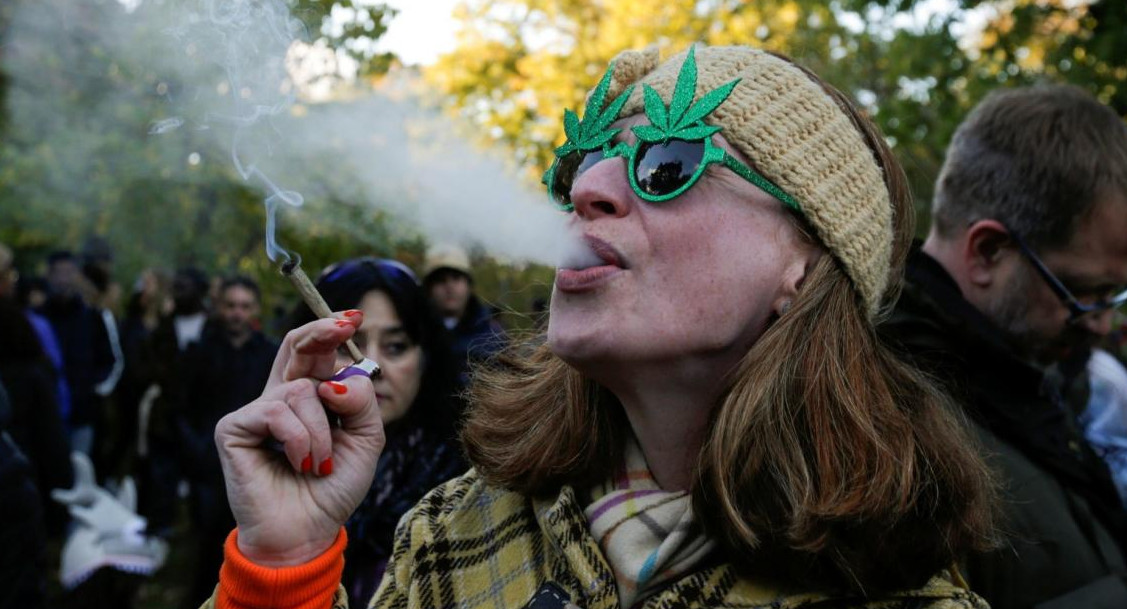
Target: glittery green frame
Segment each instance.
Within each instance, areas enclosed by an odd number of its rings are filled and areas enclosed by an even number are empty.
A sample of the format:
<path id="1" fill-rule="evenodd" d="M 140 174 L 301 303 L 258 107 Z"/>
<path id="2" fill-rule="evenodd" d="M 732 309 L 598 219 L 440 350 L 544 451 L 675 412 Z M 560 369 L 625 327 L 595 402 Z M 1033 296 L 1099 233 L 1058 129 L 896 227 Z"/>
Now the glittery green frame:
<path id="1" fill-rule="evenodd" d="M 643 89 L 645 113 L 651 124 L 631 127 L 636 139 L 633 144 L 621 142 L 612 146 L 611 142 L 622 129 L 609 129 L 634 89 L 632 84 L 605 109 L 601 111 L 613 71 L 613 63 L 608 69 L 588 101 L 582 122 L 571 110 L 565 111 L 564 124 L 568 138 L 564 145 L 555 150 L 556 159 L 541 180 L 548 188 L 550 197 L 563 211 L 573 211 L 572 203 L 561 204 L 551 197 L 554 179 L 560 160 L 572 154 L 589 154 L 601 149 L 603 160 L 620 156 L 627 158 L 627 172 L 632 189 L 641 199 L 652 202 L 664 202 L 679 196 L 696 184 L 710 164 L 721 164 L 774 197 L 793 210 L 802 211 L 797 200 L 757 172 L 712 142 L 711 136 L 723 128 L 705 124 L 703 119 L 723 103 L 740 80 L 734 80 L 706 94 L 693 105 L 697 76 L 694 48 L 690 47 L 688 54 L 680 69 L 671 104 L 667 107 L 656 90 L 645 84 Z M 654 195 L 644 191 L 638 183 L 636 172 L 637 155 L 643 144 L 665 145 L 672 140 L 703 143 L 704 149 L 701 161 L 691 178 L 675 191 L 660 195 Z"/>

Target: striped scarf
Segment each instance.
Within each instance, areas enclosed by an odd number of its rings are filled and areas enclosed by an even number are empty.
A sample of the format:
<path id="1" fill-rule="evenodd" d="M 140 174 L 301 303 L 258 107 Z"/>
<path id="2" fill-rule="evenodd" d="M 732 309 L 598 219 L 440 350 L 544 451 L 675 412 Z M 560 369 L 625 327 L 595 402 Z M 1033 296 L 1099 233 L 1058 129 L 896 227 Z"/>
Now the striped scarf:
<path id="1" fill-rule="evenodd" d="M 662 490 L 655 481 L 635 440 L 631 438 L 625 450 L 625 470 L 591 490 L 592 502 L 584 509 L 589 529 L 601 548 L 614 573 L 619 596 L 619 607 L 627 608 L 658 591 L 666 584 L 682 577 L 699 565 L 715 547 L 715 542 L 707 538 L 692 513 L 691 498 L 686 491 L 670 492 Z"/>

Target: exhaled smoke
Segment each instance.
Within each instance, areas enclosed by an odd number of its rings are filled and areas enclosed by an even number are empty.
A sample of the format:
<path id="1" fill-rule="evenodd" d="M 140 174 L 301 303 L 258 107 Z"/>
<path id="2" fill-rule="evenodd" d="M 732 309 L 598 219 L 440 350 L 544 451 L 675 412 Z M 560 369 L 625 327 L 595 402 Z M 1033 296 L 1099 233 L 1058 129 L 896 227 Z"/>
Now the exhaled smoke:
<path id="1" fill-rule="evenodd" d="M 9 78 L 9 117 L 19 137 L 51 146 L 51 171 L 30 187 L 44 190 L 40 199 L 56 202 L 53 212 L 113 221 L 118 201 L 90 199 L 87 176 L 99 169 L 109 174 L 102 179 L 127 183 L 141 179 L 222 180 L 221 172 L 186 171 L 184 166 L 229 166 L 249 185 L 262 191 L 267 207 L 281 209 L 279 222 L 298 227 L 309 213 L 350 240 L 371 243 L 375 236 L 356 234 L 352 219 L 357 208 L 388 212 L 395 220 L 391 226 L 416 230 L 432 241 L 462 243 L 513 260 L 555 263 L 564 235 L 562 219 L 539 190 L 519 178 L 504 156 L 469 145 L 411 86 L 388 82 L 375 91 L 354 83 L 345 99 L 313 104 L 302 95 L 314 63 L 335 63 L 331 50 L 295 41 L 306 37 L 281 0 L 146 0 L 126 6 L 114 1 L 22 0 L 15 12 L 4 47 L 3 67 Z M 105 141 L 109 137 L 129 142 L 130 158 L 99 159 L 97 150 L 82 149 L 83 142 Z M 145 109 L 142 126 L 123 118 L 123 108 Z M 245 226 L 247 236 L 261 235 L 261 226 Z M 268 240 L 275 240 L 277 223 L 269 221 Z M 171 234 L 179 227 L 151 227 Z M 271 251 L 271 257 L 285 258 L 281 248 Z M 158 248 L 177 240 L 157 239 Z M 407 69 L 398 78 L 411 80 Z"/>
<path id="2" fill-rule="evenodd" d="M 302 31 L 302 24 L 291 16 L 282 0 L 200 0 L 182 4 L 183 16 L 172 20 L 175 24 L 165 29 L 169 37 L 169 56 L 174 58 L 178 52 L 188 70 L 180 70 L 177 76 L 205 73 L 213 65 L 224 77 L 213 89 L 207 82 L 184 82 L 192 95 L 183 106 L 184 111 L 195 114 L 194 122 L 199 129 L 214 129 L 218 137 L 230 137 L 231 159 L 239 175 L 265 191 L 266 221 L 266 253 L 273 262 L 288 262 L 292 256 L 277 241 L 277 216 L 281 203 L 298 208 L 304 200 L 298 192 L 281 188 L 258 164 L 273 155 L 273 147 L 283 145 L 284 135 L 272 121 L 289 110 L 296 97 L 286 67 L 286 56 Z M 157 121 L 150 133 L 165 133 L 184 123 L 181 117 Z"/>

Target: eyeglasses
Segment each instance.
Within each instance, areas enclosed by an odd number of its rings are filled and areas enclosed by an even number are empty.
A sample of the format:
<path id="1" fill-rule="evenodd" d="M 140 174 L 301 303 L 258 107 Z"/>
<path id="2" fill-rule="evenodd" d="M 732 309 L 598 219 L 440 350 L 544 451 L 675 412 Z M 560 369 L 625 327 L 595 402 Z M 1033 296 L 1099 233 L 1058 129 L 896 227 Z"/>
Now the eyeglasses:
<path id="1" fill-rule="evenodd" d="M 1048 268 L 1017 233 L 1011 230 L 1010 235 L 1022 253 L 1027 258 L 1069 311 L 1070 315 L 1068 322 L 1072 323 L 1084 316 L 1117 308 L 1127 304 L 1127 287 L 1111 289 L 1105 292 L 1111 296 L 1086 303 L 1077 298 Z"/>
<path id="2" fill-rule="evenodd" d="M 690 47 L 679 73 L 669 105 L 649 84 L 643 85 L 645 114 L 650 124 L 631 126 L 635 139 L 634 144 L 612 143 L 622 129 L 611 126 L 630 98 L 634 85 L 628 86 L 606 105 L 614 70 L 613 62 L 589 97 L 582 120 L 571 110 L 565 111 L 563 123 L 567 141 L 555 151 L 556 159 L 542 178 L 552 201 L 565 211 L 575 210 L 570 194 L 575 181 L 587 170 L 604 160 L 625 156 L 628 180 L 633 190 L 641 199 L 651 202 L 667 201 L 681 195 L 697 183 L 710 165 L 720 164 L 773 196 L 795 211 L 801 212 L 798 202 L 783 190 L 714 143 L 711 138 L 723 128 L 705 123 L 704 119 L 723 103 L 739 82 L 735 79 L 702 95 L 694 103 L 697 81 L 695 47 Z"/>
<path id="3" fill-rule="evenodd" d="M 695 185 L 710 165 L 717 164 L 724 166 L 779 200 L 795 211 L 799 211 L 799 204 L 795 199 L 764 177 L 712 142 L 710 135 L 699 139 L 672 139 L 656 142 L 644 141 L 639 137 L 631 144 L 620 142 L 612 146 L 608 144 L 596 149 L 578 150 L 557 159 L 542 180 L 548 187 L 552 199 L 562 210 L 571 211 L 575 208 L 569 194 L 573 185 L 582 174 L 603 160 L 619 157 L 626 157 L 627 176 L 633 190 L 641 199 L 652 202 L 667 201 L 683 194 Z"/>
<path id="4" fill-rule="evenodd" d="M 337 281 L 365 266 L 373 268 L 382 275 L 395 279 L 401 280 L 406 279 L 416 286 L 420 284 L 413 271 L 401 262 L 391 259 L 382 259 L 374 257 L 363 257 L 348 260 L 330 265 L 323 270 L 318 279 L 318 283 Z"/>

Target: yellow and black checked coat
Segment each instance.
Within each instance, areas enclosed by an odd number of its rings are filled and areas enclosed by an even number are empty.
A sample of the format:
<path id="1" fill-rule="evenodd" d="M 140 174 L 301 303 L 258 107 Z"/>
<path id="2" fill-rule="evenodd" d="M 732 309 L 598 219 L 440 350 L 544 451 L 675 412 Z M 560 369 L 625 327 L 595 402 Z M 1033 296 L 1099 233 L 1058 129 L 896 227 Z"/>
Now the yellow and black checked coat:
<path id="1" fill-rule="evenodd" d="M 372 606 L 383 609 L 519 609 L 529 606 L 535 596 L 568 596 L 558 603 L 536 603 L 534 608 L 571 605 L 585 609 L 618 609 L 619 603 L 613 574 L 589 530 L 582 506 L 571 488 L 565 487 L 555 498 L 535 499 L 484 484 L 473 471 L 430 492 L 399 524 L 393 556 Z M 880 600 L 833 599 L 811 594 L 785 593 L 769 585 L 739 577 L 732 565 L 722 564 L 686 576 L 640 604 L 643 609 L 711 607 L 790 609 L 820 609 L 854 607 L 872 609 L 984 609 L 987 605 L 973 594 L 937 576 L 923 588 Z"/>
<path id="2" fill-rule="evenodd" d="M 431 491 L 399 522 L 393 555 L 371 607 L 383 609 L 620 609 L 614 576 L 589 530 L 583 510 L 572 488 L 564 487 L 556 498 L 536 499 L 485 484 L 472 471 Z M 879 599 L 832 598 L 816 594 L 787 592 L 767 584 L 738 576 L 733 566 L 721 563 L 686 576 L 640 604 L 640 609 L 684 609 L 708 607 L 746 609 L 989 609 L 978 596 L 939 577 L 933 578 L 925 587 Z M 334 598 L 333 609 L 349 609 L 343 586 Z M 212 599 L 202 609 L 213 609 Z"/>

